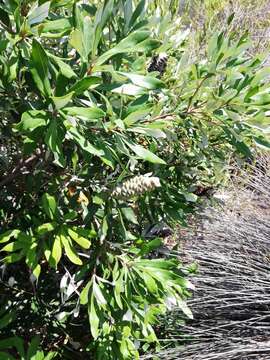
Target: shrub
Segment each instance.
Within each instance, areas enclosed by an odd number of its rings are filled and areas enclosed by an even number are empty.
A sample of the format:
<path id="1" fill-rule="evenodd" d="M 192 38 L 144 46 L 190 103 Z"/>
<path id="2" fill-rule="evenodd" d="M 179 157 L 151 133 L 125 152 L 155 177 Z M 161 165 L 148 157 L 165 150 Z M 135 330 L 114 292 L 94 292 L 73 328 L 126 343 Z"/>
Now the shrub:
<path id="1" fill-rule="evenodd" d="M 136 359 L 149 343 L 157 342 L 154 327 L 158 316 L 173 305 L 181 308 L 183 313 L 192 317 L 185 301 L 191 286 L 187 278 L 189 270 L 174 258 L 151 259 L 150 253 L 162 243 L 161 239 L 144 239 L 143 231 L 147 224 L 184 222 L 186 214 L 192 210 L 197 200 L 196 192 L 201 185 L 218 182 L 219 178 L 211 179 L 229 155 L 253 156 L 249 146 L 254 139 L 268 147 L 267 140 L 250 129 L 253 118 L 263 125 L 269 102 L 268 86 L 265 82 L 259 59 L 251 59 L 243 52 L 247 46 L 246 36 L 236 41 L 222 33 L 214 36 L 209 45 L 208 59 L 198 64 L 190 64 L 183 52 L 186 43 L 180 28 L 172 29 L 169 14 L 157 29 L 159 15 L 151 8 L 147 9 L 144 2 L 109 0 L 97 6 L 71 0 L 30 2 L 14 0 L 0 3 L 0 74 L 0 129 L 1 149 L 0 208 L 2 277 L 1 320 L 1 356 L 7 358 L 28 357 L 37 351 L 39 358 L 78 356 L 99 359 Z M 165 51 L 170 55 L 169 65 L 163 77 L 157 72 L 146 73 L 150 59 Z M 22 342 L 29 347 L 28 353 L 21 347 Z"/>

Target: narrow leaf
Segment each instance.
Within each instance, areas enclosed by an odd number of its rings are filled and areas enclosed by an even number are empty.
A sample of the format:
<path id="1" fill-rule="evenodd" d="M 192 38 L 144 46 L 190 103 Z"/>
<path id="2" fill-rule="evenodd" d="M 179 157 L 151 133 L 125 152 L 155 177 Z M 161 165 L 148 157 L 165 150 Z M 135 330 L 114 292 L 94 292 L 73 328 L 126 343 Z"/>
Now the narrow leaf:
<path id="1" fill-rule="evenodd" d="M 32 10 L 28 16 L 28 23 L 30 26 L 35 24 L 40 23 L 48 17 L 50 5 L 51 1 L 48 1 L 46 2 L 40 6 L 36 7 Z"/>
<path id="2" fill-rule="evenodd" d="M 54 267 L 56 268 L 62 256 L 62 248 L 61 239 L 59 235 L 57 235 L 54 240 L 51 255 L 51 259 L 52 257 Z"/>
<path id="3" fill-rule="evenodd" d="M 65 165 L 65 161 L 64 156 L 62 150 L 62 144 L 64 137 L 63 131 L 57 123 L 56 119 L 53 119 L 50 124 L 46 134 L 45 141 L 54 155 L 55 163 L 62 167 L 66 166 Z"/>
<path id="4" fill-rule="evenodd" d="M 73 240 L 79 245 L 85 249 L 89 249 L 91 244 L 91 242 L 87 239 L 81 236 L 76 232 L 73 229 L 69 228 L 68 227 L 67 231 L 69 235 L 72 239 Z"/>
<path id="5" fill-rule="evenodd" d="M 99 118 L 103 118 L 106 114 L 104 111 L 96 107 L 85 108 L 83 107 L 68 107 L 63 110 L 67 113 L 67 114 L 72 116 L 79 117 L 89 120 L 98 120 Z"/>
<path id="6" fill-rule="evenodd" d="M 71 100 L 73 96 L 74 92 L 69 92 L 69 93 L 63 96 L 59 97 L 52 97 L 53 102 L 54 102 L 56 109 L 58 110 L 66 106 Z"/>
<path id="7" fill-rule="evenodd" d="M 152 163 L 161 164 L 166 164 L 166 162 L 150 151 L 146 149 L 140 145 L 135 145 L 127 141 L 125 141 L 125 142 L 136 155 L 140 158 L 146 161 L 148 161 Z"/>
<path id="8" fill-rule="evenodd" d="M 75 92 L 76 95 L 80 95 L 81 94 L 85 91 L 89 89 L 94 87 L 102 82 L 101 78 L 96 76 L 91 76 L 93 77 L 86 77 L 80 80 L 72 86 L 69 90 L 69 92 Z"/>
<path id="9" fill-rule="evenodd" d="M 56 216 L 57 212 L 57 205 L 54 196 L 47 194 L 49 193 L 44 193 L 42 197 L 42 206 L 45 212 L 49 218 L 53 220 Z"/>
<path id="10" fill-rule="evenodd" d="M 36 40 L 34 38 L 32 45 L 31 61 L 30 63 L 31 65 L 30 70 L 32 74 L 34 80 L 37 86 L 40 91 L 44 96 L 48 97 L 50 96 L 52 91 L 51 90 L 49 79 L 49 63 L 47 55 L 40 43 Z"/>
<path id="11" fill-rule="evenodd" d="M 70 135 L 75 142 L 85 151 L 93 155 L 99 156 L 103 156 L 104 154 L 104 152 L 103 151 L 96 148 L 87 140 L 73 127 L 68 130 L 69 135 Z"/>
<path id="12" fill-rule="evenodd" d="M 77 265 L 82 265 L 82 261 L 81 260 L 76 253 L 73 247 L 72 247 L 70 239 L 64 234 L 62 233 L 60 236 L 62 245 L 63 245 L 65 252 L 67 256 L 71 262 Z"/>
<path id="13" fill-rule="evenodd" d="M 91 333 L 94 339 L 98 339 L 97 338 L 99 334 L 99 318 L 96 311 L 95 306 L 95 299 L 92 295 L 90 303 L 88 307 L 88 312 L 90 327 Z"/>
<path id="14" fill-rule="evenodd" d="M 122 40 L 113 48 L 109 50 L 103 54 L 99 57 L 96 63 L 96 65 L 100 65 L 107 61 L 110 58 L 115 55 L 120 53 L 131 52 L 137 51 L 136 46 L 137 45 L 147 39 L 150 35 L 151 34 L 147 31 L 135 31 Z"/>

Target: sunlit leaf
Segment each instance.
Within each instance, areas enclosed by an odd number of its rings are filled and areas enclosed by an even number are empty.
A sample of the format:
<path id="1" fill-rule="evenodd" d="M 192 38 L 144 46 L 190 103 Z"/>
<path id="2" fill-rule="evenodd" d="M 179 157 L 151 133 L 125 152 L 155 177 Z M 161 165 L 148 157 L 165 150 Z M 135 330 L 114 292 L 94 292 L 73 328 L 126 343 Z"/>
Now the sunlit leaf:
<path id="1" fill-rule="evenodd" d="M 137 50 L 136 46 L 145 40 L 151 35 L 148 31 L 137 31 L 132 33 L 127 37 L 119 42 L 115 47 L 109 50 L 99 57 L 96 63 L 96 65 L 100 65 L 107 61 L 110 58 L 115 55 L 120 53 L 131 52 L 136 52 Z"/>
<path id="2" fill-rule="evenodd" d="M 98 337 L 99 333 L 99 318 L 96 311 L 95 299 L 94 294 L 92 297 L 91 295 L 91 300 L 88 306 L 88 312 L 90 327 L 91 333 L 94 339 L 95 339 Z"/>
<path id="3" fill-rule="evenodd" d="M 56 217 L 57 213 L 57 206 L 56 202 L 55 197 L 47 193 L 44 193 L 42 197 L 42 206 L 46 214 L 49 218 L 53 220 Z"/>
<path id="4" fill-rule="evenodd" d="M 92 155 L 101 156 L 105 155 L 103 151 L 98 149 L 94 146 L 77 131 L 76 128 L 73 127 L 68 130 L 68 133 L 73 140 L 85 151 L 91 154 Z"/>
<path id="5" fill-rule="evenodd" d="M 82 265 L 82 261 L 77 254 L 71 243 L 70 239 L 63 233 L 61 233 L 60 236 L 61 242 L 63 246 L 65 253 L 70 261 L 75 264 L 78 265 Z"/>
<path id="6" fill-rule="evenodd" d="M 79 117 L 89 120 L 97 120 L 105 116 L 105 112 L 100 109 L 96 107 L 88 107 L 90 108 L 82 107 L 66 107 L 64 110 L 67 114 L 72 116 Z"/>
<path id="7" fill-rule="evenodd" d="M 125 141 L 128 147 L 140 158 L 146 161 L 148 161 L 152 163 L 161 164 L 166 164 L 166 162 L 150 151 L 141 146 L 142 145 L 133 144 L 127 141 Z"/>
<path id="8" fill-rule="evenodd" d="M 41 22 L 47 18 L 48 17 L 50 5 L 51 1 L 47 1 L 40 6 L 35 7 L 28 15 L 28 23 L 29 25 L 33 25 Z"/>
<path id="9" fill-rule="evenodd" d="M 89 249 L 91 244 L 91 242 L 87 239 L 84 237 L 79 235 L 77 232 L 70 228 L 67 228 L 67 231 L 72 240 L 73 240 L 79 245 L 85 249 Z"/>
<path id="10" fill-rule="evenodd" d="M 72 86 L 69 90 L 69 92 L 75 92 L 76 95 L 80 95 L 81 94 L 85 91 L 89 89 L 93 88 L 97 85 L 101 83 L 101 78 L 94 76 L 90 76 L 92 77 L 86 77 L 80 80 Z"/>
<path id="11" fill-rule="evenodd" d="M 59 235 L 55 235 L 57 236 L 54 238 L 52 250 L 51 255 L 53 262 L 53 264 L 56 268 L 62 256 L 62 248 L 61 239 Z"/>

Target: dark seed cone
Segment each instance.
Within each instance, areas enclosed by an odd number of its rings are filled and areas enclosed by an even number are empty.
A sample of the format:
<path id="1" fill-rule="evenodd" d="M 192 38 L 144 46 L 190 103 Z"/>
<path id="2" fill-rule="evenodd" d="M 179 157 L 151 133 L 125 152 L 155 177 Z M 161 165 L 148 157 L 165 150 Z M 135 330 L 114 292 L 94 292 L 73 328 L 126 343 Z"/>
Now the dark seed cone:
<path id="1" fill-rule="evenodd" d="M 161 54 L 153 56 L 147 69 L 148 72 L 158 71 L 162 77 L 166 69 L 167 65 L 168 57 L 165 53 L 161 53 Z"/>

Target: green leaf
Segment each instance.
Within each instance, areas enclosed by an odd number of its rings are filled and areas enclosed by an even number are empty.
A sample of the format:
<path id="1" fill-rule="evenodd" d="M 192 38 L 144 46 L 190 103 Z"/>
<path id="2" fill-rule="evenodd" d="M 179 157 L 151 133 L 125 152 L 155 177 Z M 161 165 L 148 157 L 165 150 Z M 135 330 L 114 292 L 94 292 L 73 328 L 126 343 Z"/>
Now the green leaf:
<path id="1" fill-rule="evenodd" d="M 137 156 L 145 161 L 148 161 L 152 163 L 161 164 L 166 164 L 166 162 L 154 154 L 150 151 L 146 149 L 140 145 L 135 145 L 125 140 L 125 142 L 130 148 Z"/>
<path id="2" fill-rule="evenodd" d="M 30 245 L 30 247 L 28 247 L 25 259 L 26 264 L 32 269 L 34 269 L 37 267 L 38 263 L 37 243 L 38 242 L 32 242 Z"/>
<path id="3" fill-rule="evenodd" d="M 85 107 L 68 107 L 64 109 L 64 112 L 71 116 L 80 117 L 89 120 L 97 120 L 104 117 L 106 114 L 104 111 L 99 108 L 95 107 L 83 108 Z"/>
<path id="4" fill-rule="evenodd" d="M 184 192 L 186 193 L 183 193 L 184 196 L 186 201 L 191 202 L 196 202 L 198 198 L 199 197 L 195 194 L 191 193 Z"/>
<path id="5" fill-rule="evenodd" d="M 40 91 L 45 97 L 50 97 L 52 92 L 51 89 L 49 79 L 49 61 L 46 53 L 43 48 L 37 40 L 33 39 L 32 48 L 30 67 L 30 70 L 37 87 Z"/>
<path id="6" fill-rule="evenodd" d="M 155 239 L 154 239 L 149 242 L 144 242 L 140 252 L 140 256 L 148 254 L 153 251 L 162 246 L 162 239 L 158 238 L 157 238 Z"/>
<path id="7" fill-rule="evenodd" d="M 144 272 L 146 271 L 142 272 L 142 276 L 147 288 L 151 294 L 156 293 L 158 291 L 158 287 L 156 282 L 154 278 L 146 272 Z"/>
<path id="8" fill-rule="evenodd" d="M 48 146 L 54 155 L 54 160 L 56 164 L 62 167 L 66 166 L 65 165 L 65 161 L 64 156 L 62 150 L 62 145 L 64 137 L 63 131 L 62 130 L 58 125 L 56 119 L 52 119 L 51 121 L 45 137 L 45 141 Z"/>
<path id="9" fill-rule="evenodd" d="M 74 94 L 74 92 L 69 92 L 69 93 L 63 96 L 59 97 L 52 97 L 52 99 L 55 105 L 55 107 L 57 110 L 61 109 L 67 105 L 71 100 Z"/>
<path id="10" fill-rule="evenodd" d="M 21 249 L 25 247 L 27 245 L 23 242 L 19 242 L 18 240 L 15 242 L 13 242 L 9 243 L 2 248 L 1 249 L 0 251 L 3 252 L 13 252 Z"/>
<path id="11" fill-rule="evenodd" d="M 150 114 L 151 110 L 150 106 L 145 108 L 139 109 L 129 113 L 124 119 L 123 121 L 127 127 L 141 120 L 142 121 L 144 120 L 146 116 Z"/>
<path id="12" fill-rule="evenodd" d="M 164 83 L 160 80 L 154 77 L 150 76 L 145 76 L 137 74 L 121 72 L 118 72 L 123 75 L 132 81 L 132 83 L 140 87 L 142 87 L 150 90 L 159 89 L 164 87 Z"/>
<path id="13" fill-rule="evenodd" d="M 132 15 L 132 16 L 129 22 L 129 28 L 130 28 L 134 25 L 136 21 L 143 12 L 145 7 L 145 0 L 141 0 L 138 4 Z"/>
<path id="14" fill-rule="evenodd" d="M 120 273 L 120 276 L 114 282 L 114 295 L 116 302 L 120 309 L 123 309 L 123 304 L 121 298 L 121 293 L 123 290 L 124 283 L 123 279 L 124 273 L 122 270 Z"/>
<path id="15" fill-rule="evenodd" d="M 97 234 L 95 230 L 94 229 L 84 228 L 80 227 L 82 226 L 76 226 L 78 227 L 73 226 L 72 229 L 81 236 L 88 238 L 96 238 L 97 236 Z"/>
<path id="16" fill-rule="evenodd" d="M 71 34 L 70 37 L 69 42 L 71 46 L 75 48 L 82 58 L 84 62 L 87 62 L 89 53 L 90 53 L 92 49 L 93 39 L 93 29 L 91 24 L 91 20 L 89 16 L 86 16 L 83 21 L 83 28 L 81 29 L 74 29 Z"/>
<path id="17" fill-rule="evenodd" d="M 28 15 L 28 23 L 30 26 L 35 24 L 40 23 L 48 17 L 50 5 L 51 1 L 47 1 L 49 2 L 46 2 L 40 6 L 34 8 Z"/>
<path id="18" fill-rule="evenodd" d="M 85 249 L 89 249 L 91 244 L 91 242 L 87 239 L 78 234 L 77 232 L 70 228 L 67 228 L 67 231 L 72 240 L 73 240 L 79 245 L 83 248 Z"/>
<path id="19" fill-rule="evenodd" d="M 94 339 L 97 339 L 99 335 L 99 318 L 96 311 L 95 304 L 95 299 L 93 295 L 91 296 L 91 300 L 88 307 L 88 311 L 89 321 L 91 333 Z"/>
<path id="20" fill-rule="evenodd" d="M 20 131 L 31 131 L 37 128 L 38 127 L 44 127 L 46 126 L 48 121 L 47 118 L 46 114 L 44 111 L 34 110 L 25 111 L 22 115 L 21 121 L 17 124 L 16 124 L 15 128 Z"/>
<path id="21" fill-rule="evenodd" d="M 14 237 L 15 238 L 19 237 L 17 236 L 22 232 L 19 230 L 15 229 L 13 230 L 9 230 L 4 233 L 0 235 L 0 243 L 4 243 L 9 241 L 10 239 Z"/>
<path id="22" fill-rule="evenodd" d="M 61 239 L 59 235 L 56 235 L 55 239 L 54 240 L 52 249 L 51 256 L 53 262 L 53 266 L 56 268 L 62 256 L 62 248 Z"/>
<path id="23" fill-rule="evenodd" d="M 92 53 L 92 57 L 96 56 L 96 51 L 102 35 L 102 31 L 111 15 L 112 12 L 114 7 L 114 0 L 110 0 L 106 2 L 105 2 L 103 6 L 98 9 L 95 15 L 94 25 L 94 29 L 93 34 L 91 34 L 93 38 Z"/>
<path id="24" fill-rule="evenodd" d="M 72 86 L 69 90 L 69 92 L 74 91 L 77 96 L 81 94 L 85 91 L 94 87 L 102 82 L 102 80 L 100 77 L 94 76 L 90 76 L 92 77 L 86 77 L 80 80 Z"/>
<path id="25" fill-rule="evenodd" d="M 153 259 L 149 260 L 145 259 L 142 259 L 135 262 L 136 266 L 138 265 L 142 267 L 153 268 L 158 269 L 168 269 L 168 270 L 177 268 L 176 267 L 176 263 L 175 261 L 167 260 Z"/>
<path id="26" fill-rule="evenodd" d="M 41 25 L 39 27 L 39 31 L 40 33 L 44 33 L 53 32 L 53 33 L 58 32 L 64 32 L 68 31 L 72 29 L 72 19 L 70 18 L 61 18 L 63 19 L 50 20 L 52 21 L 45 22 Z"/>
<path id="27" fill-rule="evenodd" d="M 16 360 L 15 357 L 14 357 L 11 355 L 5 352 L 2 352 L 1 350 L 0 354 L 0 358 L 3 360 Z"/>
<path id="28" fill-rule="evenodd" d="M 99 230 L 99 233 L 98 234 L 100 238 L 101 243 L 103 243 L 107 235 L 109 227 L 106 215 L 102 220 L 102 224 Z"/>
<path id="29" fill-rule="evenodd" d="M 181 300 L 179 300 L 178 298 L 177 303 L 178 306 L 189 319 L 193 319 L 193 315 L 190 309 L 187 305 L 185 301 Z"/>
<path id="30" fill-rule="evenodd" d="M 175 279 L 175 275 L 173 271 L 170 271 L 162 269 L 156 267 L 152 268 L 151 267 L 147 269 L 149 270 L 147 271 L 151 271 L 151 276 L 153 277 L 158 281 L 163 284 L 164 284 L 164 288 L 167 282 L 172 281 Z"/>
<path id="31" fill-rule="evenodd" d="M 0 329 L 2 329 L 9 325 L 11 323 L 16 319 L 16 312 L 14 311 L 9 311 L 7 314 L 2 317 L 1 316 L 0 323 Z"/>
<path id="32" fill-rule="evenodd" d="M 229 26 L 232 22 L 235 16 L 235 13 L 234 12 L 230 14 L 227 20 L 227 25 Z"/>
<path id="33" fill-rule="evenodd" d="M 255 95 L 250 97 L 249 99 L 251 100 L 254 105 L 266 105 L 270 104 L 270 93 L 266 92 L 261 92 L 263 93 L 258 93 Z"/>
<path id="34" fill-rule="evenodd" d="M 149 38 L 150 34 L 150 32 L 146 31 L 135 31 L 122 40 L 113 48 L 109 50 L 103 54 L 97 59 L 96 64 L 96 65 L 100 65 L 107 61 L 108 59 L 117 54 L 126 52 L 128 53 L 137 51 L 137 46 L 145 40 Z"/>
<path id="35" fill-rule="evenodd" d="M 27 360 L 38 360 L 36 355 L 39 347 L 40 341 L 40 337 L 38 336 L 34 336 L 31 340 L 30 344 L 28 348 L 27 355 Z"/>
<path id="36" fill-rule="evenodd" d="M 120 209 L 124 216 L 127 220 L 134 224 L 138 224 L 138 221 L 133 209 L 130 207 L 123 207 Z"/>
<path id="37" fill-rule="evenodd" d="M 36 279 L 38 279 L 41 272 L 41 267 L 38 263 L 34 268 L 32 266 L 32 272 Z"/>
<path id="38" fill-rule="evenodd" d="M 254 136 L 253 138 L 255 142 L 258 146 L 259 147 L 263 149 L 264 150 L 268 150 L 269 152 L 270 148 L 270 139 L 269 141 L 266 137 L 262 136 Z"/>
<path id="39" fill-rule="evenodd" d="M 61 74 L 65 77 L 69 79 L 74 78 L 72 77 L 77 77 L 76 73 L 73 70 L 70 65 L 69 65 L 60 59 L 60 58 L 49 53 L 48 54 L 48 55 L 52 60 L 58 67 Z"/>
<path id="40" fill-rule="evenodd" d="M 14 263 L 19 261 L 23 258 L 24 258 L 25 255 L 23 251 L 22 251 L 18 253 L 16 252 L 11 254 L 7 256 L 3 259 L 3 262 L 9 264 Z"/>
<path id="41" fill-rule="evenodd" d="M 49 352 L 44 358 L 44 360 L 52 360 L 52 359 L 57 357 L 57 356 L 60 354 L 56 351 L 52 352 Z"/>
<path id="42" fill-rule="evenodd" d="M 77 51 L 84 60 L 86 60 L 85 49 L 84 50 L 83 38 L 83 34 L 81 30 L 76 29 L 74 30 L 73 30 L 70 36 L 69 42 L 72 47 Z"/>
<path id="43" fill-rule="evenodd" d="M 24 348 L 24 343 L 22 339 L 17 336 L 15 336 L 13 337 L 7 338 L 3 340 L 0 340 L 0 349 L 8 349 L 14 347 L 17 351 L 18 353 L 21 357 L 21 359 L 24 359 L 25 355 Z"/>
<path id="44" fill-rule="evenodd" d="M 92 284 L 92 280 L 90 280 L 83 289 L 80 295 L 80 301 L 82 305 L 86 305 L 88 303 L 89 291 Z"/>
<path id="45" fill-rule="evenodd" d="M 47 233 L 55 230 L 56 226 L 56 224 L 54 223 L 45 223 L 37 227 L 36 232 L 39 236 L 43 235 Z"/>
<path id="46" fill-rule="evenodd" d="M 127 129 L 127 131 L 132 132 L 143 134 L 146 136 L 148 136 L 153 137 L 158 139 L 161 138 L 166 138 L 166 135 L 162 130 L 154 128 L 148 127 L 149 126 L 145 126 L 143 127 L 131 127 Z"/>
<path id="47" fill-rule="evenodd" d="M 144 53 L 150 52 L 159 47 L 160 47 L 161 43 L 157 40 L 153 39 L 147 39 L 141 42 L 134 48 L 133 52 L 146 52 Z"/>
<path id="48" fill-rule="evenodd" d="M 0 40 L 0 53 L 5 50 L 6 50 L 7 46 L 8 46 L 9 42 L 8 40 Z"/>
<path id="49" fill-rule="evenodd" d="M 68 130 L 68 133 L 73 140 L 85 151 L 93 155 L 98 156 L 103 156 L 104 154 L 104 152 L 103 151 L 96 148 L 87 140 L 73 127 Z"/>
<path id="50" fill-rule="evenodd" d="M 76 253 L 75 249 L 73 248 L 70 240 L 66 235 L 65 233 L 61 232 L 60 234 L 61 242 L 64 248 L 66 254 L 69 260 L 73 263 L 77 265 L 81 265 L 83 264 L 81 260 Z"/>
<path id="51" fill-rule="evenodd" d="M 145 90 L 144 89 L 133 84 L 124 84 L 118 87 L 114 88 L 113 88 L 112 92 L 115 93 L 132 96 L 139 96 L 144 94 L 145 92 Z"/>
<path id="52" fill-rule="evenodd" d="M 50 219 L 54 220 L 57 214 L 57 205 L 54 196 L 47 194 L 49 193 L 44 193 L 42 197 L 42 206 L 45 212 Z"/>
<path id="53" fill-rule="evenodd" d="M 93 294 L 97 302 L 97 304 L 102 305 L 106 305 L 107 303 L 101 290 L 97 283 L 96 283 L 94 279 L 93 284 Z"/>

